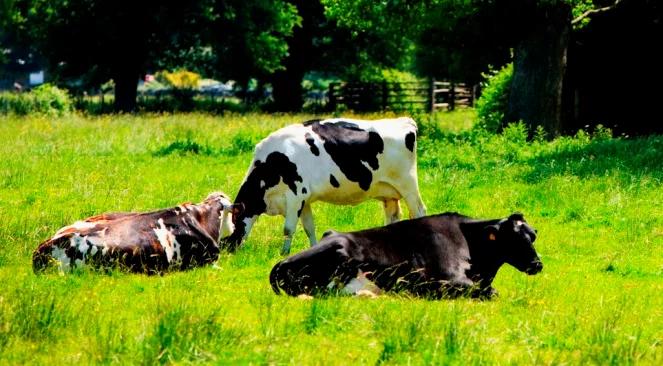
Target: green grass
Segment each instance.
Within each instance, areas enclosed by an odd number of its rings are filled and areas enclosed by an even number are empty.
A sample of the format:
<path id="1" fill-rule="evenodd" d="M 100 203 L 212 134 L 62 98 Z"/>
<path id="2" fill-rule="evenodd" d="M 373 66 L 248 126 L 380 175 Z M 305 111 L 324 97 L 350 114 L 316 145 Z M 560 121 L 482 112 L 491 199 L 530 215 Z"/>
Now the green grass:
<path id="1" fill-rule="evenodd" d="M 164 276 L 89 273 L 34 275 L 31 270 L 31 251 L 60 227 L 81 218 L 106 211 L 149 210 L 202 199 L 216 189 L 235 196 L 249 164 L 254 143 L 280 126 L 309 119 L 313 115 L 166 115 L 86 117 L 0 117 L 0 309 L 0 364 L 309 364 L 314 365 L 345 364 L 663 364 L 663 137 L 614 139 L 582 133 L 550 142 L 525 142 L 522 130 L 514 126 L 498 137 L 469 129 L 475 112 L 468 110 L 426 118 L 420 115 L 419 174 L 421 193 L 430 213 L 453 210 L 477 217 L 501 217 L 520 210 L 539 232 L 537 247 L 545 266 L 543 273 L 529 277 L 505 265 L 494 283 L 501 296 L 487 303 L 468 299 L 433 301 L 389 294 L 376 299 L 335 297 L 307 300 L 273 295 L 268 282 L 270 267 L 280 259 L 283 218 L 261 217 L 246 244 L 235 255 L 224 254 L 217 265 Z M 313 207 L 319 234 L 326 229 L 352 230 L 382 225 L 381 204 L 370 201 L 352 208 L 318 203 Z M 300 226 L 293 242 L 293 251 L 304 249 L 308 243 Z"/>

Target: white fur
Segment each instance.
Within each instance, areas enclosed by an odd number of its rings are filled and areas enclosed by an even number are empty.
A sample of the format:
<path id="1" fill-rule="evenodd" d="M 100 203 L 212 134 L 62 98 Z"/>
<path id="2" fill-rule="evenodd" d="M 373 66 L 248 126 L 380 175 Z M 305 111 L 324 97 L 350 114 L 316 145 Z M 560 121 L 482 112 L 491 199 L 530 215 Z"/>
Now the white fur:
<path id="1" fill-rule="evenodd" d="M 51 253 L 52 258 L 56 260 L 59 264 L 59 268 L 61 272 L 67 272 L 70 268 L 70 259 L 66 254 L 65 249 L 59 248 L 61 247 L 54 246 Z"/>
<path id="2" fill-rule="evenodd" d="M 175 240 L 175 236 L 167 229 L 162 218 L 157 221 L 160 227 L 153 229 L 158 239 L 166 254 L 168 264 L 173 263 L 173 257 L 177 254 L 176 259 L 174 263 L 178 263 L 181 259 L 180 247 L 179 243 Z"/>

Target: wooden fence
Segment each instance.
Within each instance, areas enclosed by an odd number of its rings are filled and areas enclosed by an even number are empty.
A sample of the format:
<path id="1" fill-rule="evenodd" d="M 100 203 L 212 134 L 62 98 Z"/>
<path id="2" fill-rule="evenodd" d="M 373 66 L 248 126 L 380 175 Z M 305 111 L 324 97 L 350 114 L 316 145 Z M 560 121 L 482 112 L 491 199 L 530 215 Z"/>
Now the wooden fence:
<path id="1" fill-rule="evenodd" d="M 473 106 L 476 96 L 477 88 L 468 86 L 462 83 L 443 82 L 432 79 L 427 82 L 379 82 L 375 83 L 355 82 L 331 83 L 328 92 L 328 107 L 333 110 L 342 104 L 349 109 L 360 111 L 391 110 L 404 110 L 419 109 L 431 111 L 442 108 L 452 110 L 458 106 Z"/>

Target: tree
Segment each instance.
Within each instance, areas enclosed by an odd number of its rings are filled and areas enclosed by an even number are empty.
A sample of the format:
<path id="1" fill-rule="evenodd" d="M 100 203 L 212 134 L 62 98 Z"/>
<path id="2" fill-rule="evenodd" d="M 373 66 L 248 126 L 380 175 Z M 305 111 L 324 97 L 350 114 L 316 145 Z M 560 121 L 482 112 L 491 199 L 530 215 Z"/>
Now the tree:
<path id="1" fill-rule="evenodd" d="M 370 31 L 356 33 L 344 27 L 339 27 L 336 21 L 328 17 L 325 13 L 325 9 L 320 0 L 286 0 L 297 9 L 298 14 L 301 18 L 301 27 L 295 28 L 292 36 L 287 38 L 288 48 L 288 55 L 284 58 L 281 69 L 267 76 L 266 81 L 272 84 L 274 103 L 273 108 L 280 111 L 295 111 L 301 109 L 304 101 L 303 96 L 302 80 L 307 73 L 313 71 L 351 79 L 359 78 L 363 71 L 370 68 L 378 68 L 382 66 L 392 66 L 401 60 L 398 50 L 385 44 L 385 38 L 380 35 Z M 380 57 L 376 59 L 369 58 L 370 50 L 381 48 Z M 394 37 L 401 41 L 403 37 Z"/>
<path id="2" fill-rule="evenodd" d="M 567 62 L 567 53 L 571 28 L 571 6 L 563 1 L 554 1 L 549 3 L 530 7 L 527 11 L 528 15 L 525 24 L 529 30 L 525 33 L 515 42 L 514 53 L 514 69 L 510 92 L 509 104 L 506 116 L 507 121 L 523 121 L 532 127 L 540 125 L 545 129 L 549 136 L 554 137 L 562 132 L 563 124 L 562 104 L 563 100 L 563 84 Z"/>
<path id="3" fill-rule="evenodd" d="M 570 35 L 575 24 L 581 24 L 596 14 L 614 9 L 621 0 L 596 8 L 591 0 L 514 0 L 507 1 L 491 0 L 425 0 L 404 2 L 393 0 L 374 2 L 367 0 L 344 2 L 337 0 L 325 0 L 328 12 L 349 27 L 361 30 L 376 26 L 385 35 L 399 34 L 412 40 L 418 49 L 416 56 L 417 70 L 427 76 L 444 75 L 452 79 L 474 80 L 489 65 L 507 61 L 506 50 L 513 49 L 514 73 L 512 83 L 507 118 L 513 121 L 522 120 L 533 126 L 542 125 L 551 137 L 561 133 L 564 127 L 563 98 L 563 86 Z"/>
<path id="4" fill-rule="evenodd" d="M 15 29 L 33 44 L 35 49 L 45 56 L 50 65 L 50 71 L 62 80 L 77 79 L 88 85 L 98 85 L 109 78 L 115 81 L 115 106 L 118 111 L 131 111 L 135 110 L 137 82 L 147 69 L 156 67 L 167 68 L 189 65 L 199 68 L 206 68 L 199 61 L 212 61 L 215 66 L 227 66 L 220 74 L 233 74 L 247 80 L 247 74 L 274 71 L 287 50 L 282 38 L 288 35 L 297 21 L 295 10 L 280 0 L 201 0 L 178 2 L 171 0 L 117 1 L 86 0 L 48 1 L 44 0 L 15 0 L 12 9 Z"/>
<path id="5" fill-rule="evenodd" d="M 214 8 L 214 21 L 211 28 L 209 62 L 203 68 L 206 73 L 222 79 L 232 78 L 245 87 L 252 78 L 263 80 L 269 75 L 284 68 L 282 62 L 288 53 L 288 44 L 286 39 L 291 36 L 293 31 L 301 25 L 301 18 L 297 13 L 297 9 L 292 5 L 286 2 L 278 0 L 236 0 L 226 1 L 216 0 Z"/>

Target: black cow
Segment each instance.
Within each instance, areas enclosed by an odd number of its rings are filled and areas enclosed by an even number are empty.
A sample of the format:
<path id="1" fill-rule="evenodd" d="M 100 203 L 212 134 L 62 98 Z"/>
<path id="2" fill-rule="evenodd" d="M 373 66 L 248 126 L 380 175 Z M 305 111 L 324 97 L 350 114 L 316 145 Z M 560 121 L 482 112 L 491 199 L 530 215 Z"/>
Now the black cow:
<path id="1" fill-rule="evenodd" d="M 319 244 L 277 263 L 271 271 L 270 280 L 273 290 L 278 294 L 282 290 L 291 295 L 324 293 L 333 290 L 353 288 L 358 279 L 368 279 L 383 290 L 405 290 L 415 295 L 437 298 L 444 297 L 453 297 L 463 294 L 475 297 L 491 297 L 496 293 L 491 284 L 498 270 L 506 262 L 523 272 L 532 275 L 541 271 L 543 266 L 533 246 L 536 237 L 535 230 L 526 223 L 522 214 L 515 213 L 505 219 L 477 220 L 455 213 L 445 213 L 394 223 L 387 226 L 349 233 L 326 232 Z"/>
<path id="2" fill-rule="evenodd" d="M 211 263 L 217 260 L 219 252 L 218 239 L 230 235 L 234 229 L 231 216 L 233 207 L 227 195 L 215 192 L 211 194 L 200 204 L 185 203 L 176 207 L 147 213 L 111 213 L 94 216 L 62 228 L 52 237 L 40 244 L 33 254 L 33 268 L 36 273 L 43 271 L 51 264 L 57 264 L 62 272 L 78 267 L 107 268 L 116 267 L 134 272 L 141 272 L 152 274 L 174 269 L 185 269 L 193 266 Z"/>

